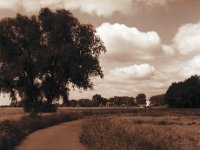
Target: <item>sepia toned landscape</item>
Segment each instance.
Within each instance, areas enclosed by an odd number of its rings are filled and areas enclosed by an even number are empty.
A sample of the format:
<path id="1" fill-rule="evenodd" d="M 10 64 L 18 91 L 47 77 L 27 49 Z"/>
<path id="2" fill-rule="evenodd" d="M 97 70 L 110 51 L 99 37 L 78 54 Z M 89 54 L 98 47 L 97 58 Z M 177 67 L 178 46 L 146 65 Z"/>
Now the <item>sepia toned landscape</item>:
<path id="1" fill-rule="evenodd" d="M 200 149 L 200 41 L 200 0 L 92 0 L 0 0 L 0 150 L 196 150 Z"/>

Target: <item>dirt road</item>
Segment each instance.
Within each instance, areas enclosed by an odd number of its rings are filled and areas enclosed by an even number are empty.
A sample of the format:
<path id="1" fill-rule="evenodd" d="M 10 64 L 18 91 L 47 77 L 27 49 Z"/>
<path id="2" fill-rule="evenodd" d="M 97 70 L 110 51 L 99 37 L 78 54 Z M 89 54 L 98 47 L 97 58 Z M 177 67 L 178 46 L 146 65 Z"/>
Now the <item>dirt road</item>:
<path id="1" fill-rule="evenodd" d="M 79 142 L 79 138 L 81 130 L 82 122 L 83 124 L 82 120 L 77 120 L 79 121 L 73 121 L 60 124 L 56 126 L 50 127 L 45 129 L 39 130 L 29 135 L 16 149 L 17 150 L 86 150 L 86 147 Z"/>

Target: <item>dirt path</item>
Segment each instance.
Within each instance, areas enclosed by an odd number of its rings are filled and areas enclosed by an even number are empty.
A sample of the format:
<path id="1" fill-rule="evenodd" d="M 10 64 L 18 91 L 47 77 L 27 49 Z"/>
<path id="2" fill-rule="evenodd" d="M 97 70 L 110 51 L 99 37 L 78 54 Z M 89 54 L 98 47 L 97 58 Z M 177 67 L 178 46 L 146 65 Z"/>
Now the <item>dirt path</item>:
<path id="1" fill-rule="evenodd" d="M 81 133 L 82 120 L 77 120 L 79 121 L 74 121 L 63 123 L 59 125 L 51 127 L 45 129 L 39 130 L 29 135 L 16 149 L 17 150 L 84 150 L 87 148 L 79 142 L 80 131 Z"/>

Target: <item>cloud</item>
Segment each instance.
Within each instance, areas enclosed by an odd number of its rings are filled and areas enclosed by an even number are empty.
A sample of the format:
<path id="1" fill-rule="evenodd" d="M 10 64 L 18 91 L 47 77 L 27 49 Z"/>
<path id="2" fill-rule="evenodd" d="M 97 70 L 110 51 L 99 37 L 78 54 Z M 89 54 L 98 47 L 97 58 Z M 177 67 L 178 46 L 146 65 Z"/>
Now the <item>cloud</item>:
<path id="1" fill-rule="evenodd" d="M 13 1 L 11 0 L 6 1 L 0 0 L 0 8 L 9 8 L 10 4 L 9 3 Z"/>
<path id="2" fill-rule="evenodd" d="M 170 1 L 176 1 L 174 0 L 114 0 L 116 1 L 110 0 L 0 0 L 0 9 L 9 9 L 14 10 L 17 12 L 26 11 L 24 12 L 29 13 L 38 12 L 41 8 L 45 7 L 56 8 L 63 8 L 71 10 L 78 9 L 82 12 L 92 15 L 102 16 L 104 17 L 108 17 L 112 15 L 116 12 L 127 15 L 127 14 L 131 15 L 138 11 L 139 10 L 144 7 L 146 9 L 150 7 L 159 5 L 160 6 L 164 6 Z"/>
<path id="3" fill-rule="evenodd" d="M 137 2 L 142 3 L 144 4 L 153 6 L 154 5 L 163 5 L 167 4 L 168 1 L 172 1 L 170 0 L 133 0 L 133 2 Z"/>
<path id="4" fill-rule="evenodd" d="M 104 23 L 96 29 L 98 34 L 104 43 L 107 49 L 106 59 L 111 59 L 112 57 L 112 61 L 130 61 L 134 59 L 136 60 L 141 59 L 145 60 L 152 59 L 155 55 L 159 55 L 159 53 L 162 53 L 161 48 L 162 50 L 161 41 L 161 40 L 159 36 L 155 31 L 143 32 L 139 31 L 137 28 L 133 27 L 129 27 L 123 24 L 117 24 L 119 23 L 112 24 L 108 23 Z"/>
<path id="5" fill-rule="evenodd" d="M 69 1 L 65 1 L 65 8 L 70 9 L 79 9 L 83 12 L 90 14 L 96 14 L 97 16 L 101 16 L 108 17 L 115 13 L 115 12 L 119 12 L 126 15 L 129 14 L 133 14 L 145 6 L 147 8 L 151 6 L 155 6 L 159 5 L 161 6 L 165 5 L 170 1 L 175 1 L 173 0 L 114 0 L 116 1 L 110 0 L 75 0 L 77 1 L 71 0 L 67 0 Z"/>
<path id="6" fill-rule="evenodd" d="M 95 14 L 99 16 L 110 16 L 115 12 L 119 12 L 123 14 L 126 14 L 131 13 L 132 7 L 132 0 L 114 0 L 116 1 L 110 0 L 79 0 L 73 1 L 75 0 L 70 0 L 65 2 L 65 8 L 70 9 L 79 9 L 83 12 L 90 14 Z"/>
<path id="7" fill-rule="evenodd" d="M 111 78 L 116 80 L 121 79 L 136 80 L 140 79 L 139 80 L 151 79 L 151 78 L 155 73 L 155 68 L 152 66 L 148 64 L 143 64 L 139 65 L 135 65 L 126 67 L 115 68 L 117 69 L 111 70 L 110 76 Z"/>
<path id="8" fill-rule="evenodd" d="M 194 57 L 193 58 L 185 63 L 183 63 L 181 68 L 182 68 L 180 72 L 180 74 L 181 74 L 186 78 L 187 78 L 195 74 L 196 74 L 200 75 L 200 55 Z"/>
<path id="9" fill-rule="evenodd" d="M 175 52 L 174 48 L 170 45 L 162 45 L 162 49 L 166 55 L 171 56 L 172 56 L 176 53 Z"/>
<path id="10" fill-rule="evenodd" d="M 200 22 L 199 22 L 195 24 L 188 24 L 181 26 L 178 30 L 178 31 L 173 40 L 174 44 L 173 45 L 174 48 L 183 55 L 186 55 L 190 53 L 196 52 L 200 52 Z"/>
<path id="11" fill-rule="evenodd" d="M 168 76 L 168 78 L 172 80 L 173 81 L 177 81 L 186 80 L 184 79 L 191 77 L 189 76 L 196 75 L 194 74 L 200 75 L 200 55 L 196 56 L 194 56 L 194 57 L 188 60 L 183 61 L 177 60 L 171 61 L 173 62 L 168 62 L 168 64 L 164 66 L 163 67 L 162 72 Z"/>
<path id="12" fill-rule="evenodd" d="M 123 14 L 127 14 L 132 12 L 133 11 L 132 6 L 132 0 L 115 0 L 115 3 L 111 0 L 100 0 L 102 1 L 96 0 L 48 0 L 0 0 L 0 9 L 13 9 L 17 12 L 21 12 L 21 9 L 28 13 L 36 12 L 40 10 L 40 9 L 44 7 L 57 8 L 63 8 L 71 10 L 78 9 L 83 12 L 86 13 L 99 16 L 106 16 L 104 17 L 110 16 L 115 12 L 119 12 Z"/>
<path id="13" fill-rule="evenodd" d="M 16 5 L 16 1 L 14 0 L 5 0 L 7 1 L 3 0 L 0 0 L 0 9 L 11 9 L 15 7 Z"/>

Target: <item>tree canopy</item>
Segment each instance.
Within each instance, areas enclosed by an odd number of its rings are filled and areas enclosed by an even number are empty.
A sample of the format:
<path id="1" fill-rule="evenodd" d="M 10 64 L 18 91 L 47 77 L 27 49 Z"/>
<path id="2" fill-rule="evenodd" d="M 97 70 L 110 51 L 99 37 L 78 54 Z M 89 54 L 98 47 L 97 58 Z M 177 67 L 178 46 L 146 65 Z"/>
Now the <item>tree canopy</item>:
<path id="1" fill-rule="evenodd" d="M 156 106 L 160 106 L 165 104 L 164 100 L 165 94 L 160 94 L 162 95 L 155 95 L 150 97 L 149 100 L 151 105 Z"/>
<path id="2" fill-rule="evenodd" d="M 137 95 L 136 98 L 136 103 L 139 104 L 146 104 L 146 95 L 143 93 L 141 93 Z"/>
<path id="3" fill-rule="evenodd" d="M 116 106 L 126 105 L 127 106 L 135 106 L 136 105 L 135 100 L 135 98 L 134 97 L 124 96 L 113 96 L 115 97 L 111 97 L 109 100 L 109 102 L 110 102 Z"/>
<path id="4" fill-rule="evenodd" d="M 107 50 L 105 48 L 99 37 L 95 34 L 96 32 L 91 24 L 82 24 L 73 16 L 71 12 L 64 10 L 57 10 L 54 12 L 47 8 L 45 8 L 40 11 L 39 15 L 34 15 L 30 17 L 19 14 L 13 18 L 5 18 L 0 21 L 0 91 L 6 93 L 10 93 L 12 100 L 19 98 L 23 99 L 26 112 L 34 109 L 39 110 L 41 106 L 41 103 L 45 103 L 47 106 L 52 104 L 53 101 L 60 99 L 67 100 L 69 94 L 70 86 L 86 89 L 94 87 L 91 81 L 91 77 L 96 76 L 104 77 L 99 62 L 99 55 Z"/>
<path id="5" fill-rule="evenodd" d="M 165 95 L 165 99 L 164 99 L 167 104 L 171 107 L 178 107 L 182 108 L 191 107 L 200 107 L 200 80 L 199 76 L 195 75 L 196 76 L 192 76 L 188 79 L 182 82 L 174 83 L 169 87 Z"/>
<path id="6" fill-rule="evenodd" d="M 95 94 L 94 96 L 93 94 L 92 100 L 94 104 L 94 106 L 104 105 L 105 107 L 107 100 L 107 99 L 103 97 L 99 94 Z"/>

